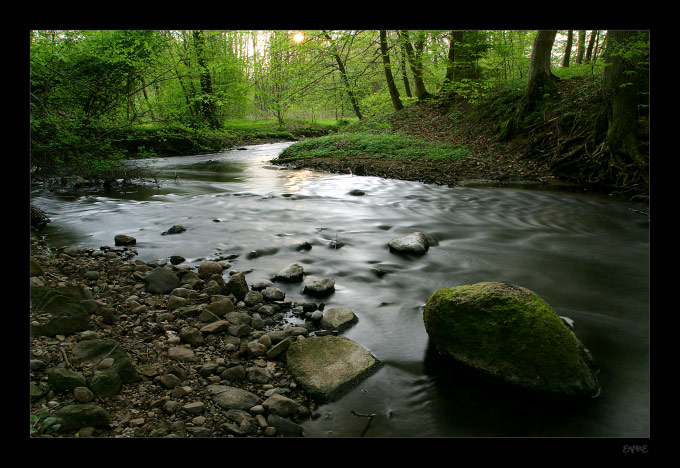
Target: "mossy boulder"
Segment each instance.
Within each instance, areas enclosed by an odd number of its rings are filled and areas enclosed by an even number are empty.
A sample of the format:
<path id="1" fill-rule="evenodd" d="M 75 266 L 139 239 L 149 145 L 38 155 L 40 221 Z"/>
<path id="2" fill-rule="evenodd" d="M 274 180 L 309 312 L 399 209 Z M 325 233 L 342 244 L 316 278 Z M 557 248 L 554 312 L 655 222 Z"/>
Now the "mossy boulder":
<path id="1" fill-rule="evenodd" d="M 439 352 L 466 367 L 493 379 L 550 399 L 586 399 L 598 395 L 600 388 L 590 353 L 573 332 L 547 303 L 530 290 L 516 285 L 493 282 L 484 282 L 468 285 L 441 289 L 432 294 L 425 307 L 423 318 L 428 335 Z"/>

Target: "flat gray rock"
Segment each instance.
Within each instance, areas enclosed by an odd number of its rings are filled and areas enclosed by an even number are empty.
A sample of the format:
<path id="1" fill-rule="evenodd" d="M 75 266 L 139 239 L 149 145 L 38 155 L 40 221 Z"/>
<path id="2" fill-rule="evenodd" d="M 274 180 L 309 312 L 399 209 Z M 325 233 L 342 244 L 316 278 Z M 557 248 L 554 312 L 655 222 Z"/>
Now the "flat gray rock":
<path id="1" fill-rule="evenodd" d="M 328 400 L 334 400 L 357 382 L 366 377 L 379 366 L 379 361 L 374 355 L 360 345 L 345 337 L 329 336 L 313 337 L 291 343 L 286 352 L 287 367 L 297 383 L 311 396 Z"/>
<path id="2" fill-rule="evenodd" d="M 247 411 L 254 406 L 261 404 L 263 400 L 255 394 L 239 388 L 222 385 L 208 385 L 207 389 L 213 400 L 224 409 L 238 409 Z"/>

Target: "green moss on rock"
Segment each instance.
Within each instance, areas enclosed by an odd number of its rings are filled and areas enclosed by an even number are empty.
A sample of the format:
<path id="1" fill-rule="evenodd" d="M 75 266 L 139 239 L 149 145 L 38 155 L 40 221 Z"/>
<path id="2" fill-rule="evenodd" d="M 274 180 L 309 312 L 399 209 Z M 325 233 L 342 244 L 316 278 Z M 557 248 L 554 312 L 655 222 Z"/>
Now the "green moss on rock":
<path id="1" fill-rule="evenodd" d="M 580 399 L 592 397 L 600 393 L 590 353 L 545 301 L 526 288 L 506 283 L 484 282 L 437 290 L 429 299 L 424 310 L 424 322 L 427 333 L 439 352 L 474 370 L 494 379 L 552 398 Z"/>

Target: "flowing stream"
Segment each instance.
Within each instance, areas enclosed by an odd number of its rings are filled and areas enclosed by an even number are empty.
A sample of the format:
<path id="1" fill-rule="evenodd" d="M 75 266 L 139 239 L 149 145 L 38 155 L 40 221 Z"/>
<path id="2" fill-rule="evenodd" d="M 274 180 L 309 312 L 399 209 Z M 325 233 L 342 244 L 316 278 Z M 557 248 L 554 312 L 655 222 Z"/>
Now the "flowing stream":
<path id="1" fill-rule="evenodd" d="M 238 253 L 232 269 L 250 272 L 246 276 L 249 283 L 268 278 L 294 261 L 304 265 L 307 281 L 328 277 L 336 279 L 336 293 L 323 300 L 327 307 L 349 306 L 360 320 L 343 334 L 374 353 L 384 365 L 337 401 L 317 405 L 321 417 L 303 422 L 306 437 L 650 437 L 650 251 L 648 206 L 615 200 L 603 195 L 506 188 L 445 187 L 405 181 L 279 168 L 268 163 L 291 143 L 275 143 L 204 155 L 154 159 L 148 162 L 164 181 L 157 187 L 145 187 L 126 192 L 32 192 L 32 200 L 53 220 L 46 228 L 48 242 L 53 246 L 68 245 L 97 248 L 113 244 L 114 234 L 129 234 L 137 239 L 138 258 L 148 262 L 178 254 L 197 266 L 203 259 Z M 582 403 L 540 402 L 508 391 L 446 365 L 429 343 L 422 320 L 423 305 L 434 290 L 482 281 L 504 281 L 527 287 L 548 302 L 558 314 L 573 319 L 577 336 L 587 345 L 599 366 L 600 397 Z M 425 233 L 437 241 L 423 257 L 406 257 L 390 253 L 386 245 L 391 239 L 416 231 Z M 290 300 L 313 299 L 301 294 L 302 285 L 277 284 Z M 187 227 L 187 232 L 164 236 L 160 234 L 177 223 Z M 310 242 L 312 250 L 295 250 L 302 242 Z M 348 194 L 353 188 L 366 192 L 362 197 Z M 376 415 L 371 419 L 358 416 L 352 412 Z M 249 259 L 252 250 L 261 254 Z"/>

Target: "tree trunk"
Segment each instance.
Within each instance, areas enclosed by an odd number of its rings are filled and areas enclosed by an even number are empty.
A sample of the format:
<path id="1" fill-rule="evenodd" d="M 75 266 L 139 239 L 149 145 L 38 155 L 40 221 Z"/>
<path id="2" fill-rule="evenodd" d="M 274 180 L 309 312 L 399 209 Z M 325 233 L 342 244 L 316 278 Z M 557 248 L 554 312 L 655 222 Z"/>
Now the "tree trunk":
<path id="1" fill-rule="evenodd" d="M 537 107 L 540 102 L 546 97 L 556 95 L 558 90 L 555 81 L 556 77 L 551 73 L 551 53 L 557 31 L 553 30 L 540 30 L 537 34 L 533 45 L 530 63 L 527 89 L 514 114 L 509 120 L 501 134 L 501 138 L 508 140 L 515 135 L 523 122 Z"/>
<path id="2" fill-rule="evenodd" d="M 422 101 L 431 97 L 431 96 L 426 90 L 422 73 L 422 53 L 424 45 L 424 36 L 421 31 L 414 50 L 409 37 L 408 31 L 402 29 L 401 36 L 414 78 L 415 88 L 415 92 L 417 99 Z"/>
<path id="3" fill-rule="evenodd" d="M 639 67 L 640 62 L 647 60 L 647 53 L 635 53 L 632 47 L 632 41 L 639 38 L 638 34 L 645 34 L 645 32 L 620 30 L 610 30 L 607 34 L 607 45 L 605 51 L 605 61 L 608 65 L 605 69 L 603 79 L 603 95 L 608 125 L 606 137 L 606 144 L 610 157 L 610 165 L 624 174 L 624 179 L 619 182 L 625 185 L 631 182 L 631 178 L 640 178 L 643 183 L 648 183 L 647 167 L 648 163 L 648 155 L 640 151 L 635 132 L 639 116 L 640 88 L 645 89 L 648 76 L 645 67 Z"/>
<path id="4" fill-rule="evenodd" d="M 403 105 L 400 99 L 399 93 L 395 85 L 391 67 L 389 54 L 385 30 L 380 30 L 379 33 L 380 43 L 380 47 L 385 73 L 387 83 L 393 105 L 396 111 L 403 109 Z"/>
<path id="5" fill-rule="evenodd" d="M 532 51 L 528 80 L 529 78 L 528 88 L 526 93 L 529 111 L 533 110 L 537 102 L 542 99 L 545 94 L 550 94 L 557 91 L 555 83 L 555 78 L 551 70 L 551 53 L 557 31 L 550 31 L 540 30 L 537 34 Z"/>
<path id="6" fill-rule="evenodd" d="M 579 30 L 578 33 L 578 43 L 577 56 L 575 60 L 575 63 L 580 64 L 582 64 L 585 50 L 585 41 L 586 31 L 584 30 Z"/>
<path id="7" fill-rule="evenodd" d="M 591 33 L 586 53 L 585 63 L 590 63 L 592 57 L 593 49 L 595 42 L 599 32 L 598 30 L 593 30 Z"/>
<path id="8" fill-rule="evenodd" d="M 400 52 L 400 66 L 401 64 L 402 77 L 404 85 L 406 95 L 408 98 L 412 98 L 412 94 L 407 74 L 406 63 L 406 58 L 405 47 L 401 43 Z"/>
<path id="9" fill-rule="evenodd" d="M 447 67 L 445 76 L 444 81 L 445 84 L 454 81 L 454 69 L 456 58 L 456 43 L 458 39 L 457 33 L 461 31 L 451 31 L 449 35 L 449 39 L 450 41 L 447 59 L 448 59 Z"/>
<path id="10" fill-rule="evenodd" d="M 201 70 L 200 77 L 200 82 L 202 94 L 201 103 L 201 112 L 203 116 L 207 121 L 209 126 L 214 129 L 220 127 L 219 120 L 217 117 L 213 93 L 211 76 L 206 64 L 205 57 L 205 43 L 202 30 L 193 30 L 194 45 L 196 50 L 197 60 Z"/>
<path id="11" fill-rule="evenodd" d="M 569 68 L 571 51 L 573 39 L 573 30 L 569 30 L 567 36 L 567 42 L 563 59 L 562 66 L 562 67 Z"/>
<path id="12" fill-rule="evenodd" d="M 327 31 L 323 31 L 325 38 L 330 42 L 332 49 L 332 55 L 334 56 L 349 98 L 352 105 L 353 109 L 359 120 L 361 120 L 363 117 L 361 112 L 357 101 L 352 91 L 346 71 L 346 70 L 339 54 L 335 48 L 333 41 Z"/>
<path id="13" fill-rule="evenodd" d="M 455 93 L 454 88 L 449 85 L 452 83 L 461 82 L 464 80 L 476 80 L 480 78 L 480 71 L 477 65 L 477 60 L 471 51 L 474 46 L 474 39 L 471 39 L 467 31 L 455 30 L 449 33 L 450 44 L 448 54 L 448 60 L 445 78 L 442 86 L 442 90 L 449 100 Z"/>

